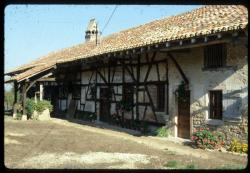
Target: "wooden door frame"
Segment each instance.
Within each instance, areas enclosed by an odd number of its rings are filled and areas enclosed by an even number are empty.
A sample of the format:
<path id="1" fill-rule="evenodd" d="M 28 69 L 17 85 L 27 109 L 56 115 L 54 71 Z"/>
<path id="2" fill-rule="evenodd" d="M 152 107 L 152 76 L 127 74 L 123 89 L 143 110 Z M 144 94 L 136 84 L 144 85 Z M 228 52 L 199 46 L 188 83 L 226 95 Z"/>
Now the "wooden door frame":
<path id="1" fill-rule="evenodd" d="M 102 117 L 101 119 L 102 116 L 101 111 L 102 111 L 101 107 L 102 107 L 103 102 L 101 98 L 101 90 L 104 89 L 110 90 L 109 89 L 109 87 L 107 86 L 101 86 L 100 89 L 100 102 L 99 109 L 100 121 L 105 122 L 109 122 L 109 119 L 106 120 L 108 121 L 103 121 Z M 106 115 L 110 117 L 111 111 L 110 112 L 111 104 L 108 98 L 109 106 L 110 106 L 109 109 L 109 115 Z"/>
<path id="2" fill-rule="evenodd" d="M 187 90 L 185 90 L 189 92 L 189 132 L 190 138 L 188 139 L 191 139 L 192 131 L 192 124 L 191 109 L 191 90 L 189 89 Z M 177 99 L 177 103 L 176 107 L 177 109 L 176 108 L 177 112 L 177 123 L 176 121 L 177 125 L 175 137 L 181 138 L 183 138 L 178 136 L 179 126 L 178 122 L 179 120 L 179 111 L 178 100 L 178 96 L 176 97 Z"/>

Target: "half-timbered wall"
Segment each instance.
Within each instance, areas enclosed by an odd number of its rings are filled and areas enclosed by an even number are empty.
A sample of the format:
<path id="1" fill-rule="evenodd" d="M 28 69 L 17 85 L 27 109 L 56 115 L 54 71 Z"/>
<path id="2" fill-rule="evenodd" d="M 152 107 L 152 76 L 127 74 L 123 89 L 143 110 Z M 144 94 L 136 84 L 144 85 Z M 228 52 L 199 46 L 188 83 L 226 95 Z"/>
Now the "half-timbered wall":
<path id="1" fill-rule="evenodd" d="M 102 68 L 99 67 L 97 72 L 93 70 L 81 72 L 81 104 L 85 105 L 84 111 L 92 112 L 96 112 L 99 118 L 101 115 L 99 114 L 100 88 L 108 86 L 105 82 L 109 82 L 113 89 L 110 99 L 111 104 L 110 107 L 110 114 L 116 113 L 117 102 L 121 101 L 123 97 L 123 84 L 129 84 L 133 90 L 133 99 L 136 104 L 136 81 L 134 81 L 127 69 L 122 66 L 122 63 L 118 62 L 119 63 L 110 67 L 110 73 L 108 67 Z M 141 74 L 138 82 L 140 83 L 138 95 L 138 100 L 141 104 L 138 106 L 139 112 L 139 120 L 143 120 L 142 119 L 153 122 L 157 122 L 154 117 L 152 109 L 149 102 L 150 102 L 143 83 L 146 77 L 147 71 L 151 63 L 147 63 L 146 54 L 140 58 L 141 63 L 145 65 L 140 65 L 140 72 Z M 151 68 L 150 72 L 148 73 L 147 82 L 156 82 L 160 81 L 165 84 L 166 80 L 166 65 L 165 61 L 158 63 L 158 65 L 154 64 Z M 157 91 L 155 90 L 156 84 L 147 84 L 149 92 L 152 98 L 153 104 L 156 105 L 157 101 Z M 160 123 L 165 124 L 167 120 L 167 109 L 161 112 L 156 112 L 157 119 Z M 132 110 L 124 113 L 124 119 L 136 119 L 136 106 L 134 106 Z M 133 57 L 134 60 L 131 62 L 136 64 L 132 66 L 128 65 L 127 66 L 131 71 L 135 79 L 137 74 L 136 57 Z M 164 60 L 166 57 L 166 55 L 162 53 L 157 53 L 154 61 Z M 95 99 L 91 97 L 91 88 L 95 88 L 95 82 L 97 83 L 96 94 L 96 106 L 95 103 Z M 149 54 L 148 57 L 150 61 L 154 54 Z M 108 60 L 103 63 L 108 65 Z M 129 60 L 124 63 L 131 63 Z M 83 63 L 83 69 L 86 68 Z M 97 77 L 97 81 L 95 81 L 96 75 Z"/>
<path id="2" fill-rule="evenodd" d="M 137 103 L 139 118 L 137 115 L 136 105 L 134 105 L 133 110 L 123 114 L 124 118 L 144 120 L 151 122 L 156 122 L 165 124 L 172 129 L 172 135 L 177 136 L 178 116 L 178 111 L 176 90 L 183 80 L 183 78 L 173 62 L 168 56 L 166 52 L 157 52 L 155 58 L 151 62 L 154 53 L 146 54 L 142 52 L 138 62 L 138 55 L 135 55 L 130 61 L 127 55 L 123 57 L 128 59 L 124 62 L 117 59 L 124 56 L 113 57 L 116 63 L 110 64 L 110 68 L 107 67 L 103 68 L 92 66 L 93 70 L 88 71 L 84 71 L 86 64 L 82 64 L 82 68 L 83 72 L 78 72 L 81 76 L 81 95 L 78 110 L 92 112 L 97 114 L 98 120 L 100 117 L 100 87 L 111 87 L 110 108 L 110 114 L 117 113 L 116 107 L 117 103 L 123 99 L 123 84 L 132 84 L 134 91 L 134 103 Z M 190 98 L 190 111 L 191 115 L 190 122 L 190 134 L 194 128 L 203 125 L 211 126 L 211 128 L 220 129 L 230 138 L 234 136 L 238 137 L 247 138 L 246 124 L 247 120 L 244 119 L 243 115 L 248 106 L 247 100 L 248 94 L 247 90 L 248 84 L 247 77 L 248 73 L 247 56 L 247 49 L 245 45 L 230 43 L 226 45 L 227 52 L 226 67 L 211 69 L 204 68 L 204 48 L 202 47 L 188 49 L 187 51 L 179 51 L 171 52 L 174 58 L 180 66 L 189 82 Z M 209 90 L 222 90 L 223 96 L 223 120 L 217 120 L 209 119 Z M 165 106 L 164 111 L 158 113 L 155 109 L 157 102 L 156 82 L 165 84 Z M 100 66 L 109 64 L 108 59 L 98 64 Z M 127 64 L 135 63 L 133 66 L 129 65 L 124 65 L 128 67 L 123 67 L 123 63 Z M 147 97 L 149 92 L 151 98 Z M 139 76 L 139 81 L 137 81 L 137 76 Z M 169 87 L 167 84 L 167 79 L 169 82 Z M 137 64 L 139 62 L 139 69 Z"/>

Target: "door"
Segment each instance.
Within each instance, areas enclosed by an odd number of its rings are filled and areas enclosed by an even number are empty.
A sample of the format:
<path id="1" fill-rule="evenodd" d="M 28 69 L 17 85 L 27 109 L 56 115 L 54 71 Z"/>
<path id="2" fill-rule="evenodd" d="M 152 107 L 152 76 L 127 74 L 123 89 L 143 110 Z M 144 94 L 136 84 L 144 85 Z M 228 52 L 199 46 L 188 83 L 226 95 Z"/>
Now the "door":
<path id="1" fill-rule="evenodd" d="M 100 88 L 100 121 L 107 122 L 109 122 L 110 118 L 110 103 L 109 98 L 110 94 L 109 93 L 109 89 L 107 88 Z"/>
<path id="2" fill-rule="evenodd" d="M 178 98 L 178 137 L 189 139 L 190 139 L 190 91 L 188 90 L 183 93 L 183 97 L 182 98 Z"/>

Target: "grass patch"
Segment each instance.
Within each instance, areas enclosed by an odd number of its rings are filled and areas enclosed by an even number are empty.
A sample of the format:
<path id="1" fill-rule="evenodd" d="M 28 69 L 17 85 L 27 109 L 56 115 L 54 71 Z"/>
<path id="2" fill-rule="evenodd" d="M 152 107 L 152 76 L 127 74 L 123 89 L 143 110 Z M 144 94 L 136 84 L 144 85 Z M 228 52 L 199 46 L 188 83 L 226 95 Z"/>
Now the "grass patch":
<path id="1" fill-rule="evenodd" d="M 173 161 L 169 161 L 163 165 L 164 167 L 177 168 L 178 164 L 178 162 L 174 160 Z"/>
<path id="2" fill-rule="evenodd" d="M 168 137 L 169 135 L 169 129 L 168 129 L 164 127 L 160 127 L 162 128 L 158 128 L 154 133 L 157 135 L 155 136 L 162 137 Z"/>

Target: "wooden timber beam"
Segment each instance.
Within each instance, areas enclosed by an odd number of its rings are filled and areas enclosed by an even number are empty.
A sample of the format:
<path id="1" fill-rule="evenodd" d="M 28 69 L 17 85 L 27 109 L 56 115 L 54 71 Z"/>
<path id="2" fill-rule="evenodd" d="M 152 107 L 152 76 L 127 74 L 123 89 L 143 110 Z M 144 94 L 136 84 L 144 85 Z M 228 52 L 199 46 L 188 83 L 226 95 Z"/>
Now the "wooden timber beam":
<path id="1" fill-rule="evenodd" d="M 189 82 L 183 71 L 178 63 L 170 52 L 167 52 L 167 54 L 173 62 L 180 73 L 184 81 L 188 88 L 189 85 Z"/>
<path id="2" fill-rule="evenodd" d="M 149 65 L 146 75 L 144 79 L 144 84 L 146 82 L 151 69 L 153 64 L 152 63 L 154 60 L 156 56 L 156 52 L 154 52 L 152 58 L 151 59 L 151 63 Z M 149 61 L 148 54 L 146 54 L 146 57 L 148 63 Z"/>
<path id="3" fill-rule="evenodd" d="M 26 115 L 26 111 L 25 107 L 26 101 L 27 87 L 27 83 L 25 81 L 24 84 L 22 88 L 22 99 L 23 113 L 22 111 L 23 115 Z"/>
<path id="4" fill-rule="evenodd" d="M 96 71 L 105 83 L 107 86 L 108 84 L 108 82 L 98 69 L 96 67 Z"/>
<path id="5" fill-rule="evenodd" d="M 138 94 L 139 89 L 140 75 L 140 55 L 138 55 L 137 60 L 137 71 L 136 69 L 137 73 L 136 76 L 137 74 L 136 87 L 136 120 L 139 120 L 139 108 L 138 104 L 139 100 L 139 92 Z"/>
<path id="6" fill-rule="evenodd" d="M 126 69 L 126 70 L 130 75 L 133 81 L 136 82 L 136 80 L 133 74 L 122 60 L 119 60 L 119 62 L 124 66 L 122 67 Z"/>
<path id="7" fill-rule="evenodd" d="M 94 100 L 95 104 L 95 113 L 97 117 L 97 84 L 96 86 L 97 82 L 97 72 L 98 74 L 97 69 L 96 67 L 95 74 L 95 96 Z"/>
<path id="8" fill-rule="evenodd" d="M 145 85 L 145 90 L 149 98 L 150 104 L 150 105 L 152 108 L 153 114 L 157 123 L 157 120 L 158 122 L 156 114 L 155 111 L 156 113 L 155 107 L 153 103 L 153 102 L 152 98 L 148 89 L 148 87 L 149 86 Z"/>
<path id="9" fill-rule="evenodd" d="M 33 81 L 28 85 L 30 86 L 27 86 L 26 91 L 27 93 L 28 91 L 37 81 L 38 80 L 35 80 Z"/>
<path id="10" fill-rule="evenodd" d="M 146 83 L 148 78 L 149 73 L 152 67 L 152 64 L 150 64 L 147 71 L 144 81 L 144 84 L 145 90 L 149 98 L 150 104 L 150 105 L 152 108 L 153 114 L 157 123 L 157 120 L 158 122 L 157 117 L 155 111 L 155 107 L 153 103 L 153 101 L 151 97 L 150 93 L 148 89 L 148 87 Z M 156 52 L 154 52 L 152 58 L 151 57 L 151 62 L 153 62 L 156 56 Z M 146 53 L 146 58 L 149 63 L 149 61 L 148 56 Z"/>
<path id="11" fill-rule="evenodd" d="M 168 70 L 168 60 L 166 57 L 165 67 L 166 77 L 166 81 L 167 93 L 166 91 L 167 96 L 166 99 L 167 97 L 166 104 L 166 113 L 169 114 L 169 85 Z"/>
<path id="12" fill-rule="evenodd" d="M 89 83 L 87 85 L 87 89 L 85 93 L 85 97 L 86 99 L 89 91 L 89 86 L 91 85 L 91 81 L 94 73 L 94 71 L 93 71 L 89 80 Z"/>

